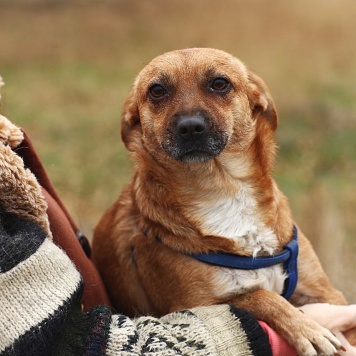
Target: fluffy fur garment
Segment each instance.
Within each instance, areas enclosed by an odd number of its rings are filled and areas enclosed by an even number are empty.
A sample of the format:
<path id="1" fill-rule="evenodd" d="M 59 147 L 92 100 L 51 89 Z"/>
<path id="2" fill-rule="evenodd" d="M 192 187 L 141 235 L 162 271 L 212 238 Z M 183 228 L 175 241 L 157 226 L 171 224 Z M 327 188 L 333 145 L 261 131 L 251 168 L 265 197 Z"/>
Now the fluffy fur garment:
<path id="1" fill-rule="evenodd" d="M 4 210 L 8 212 L 37 223 L 43 228 L 49 238 L 52 238 L 47 213 L 47 205 L 40 186 L 35 177 L 30 170 L 24 167 L 24 162 L 16 153 L 16 147 L 23 141 L 23 134 L 21 130 L 0 114 L 0 204 Z M 0 76 L 0 83 L 2 82 Z"/>

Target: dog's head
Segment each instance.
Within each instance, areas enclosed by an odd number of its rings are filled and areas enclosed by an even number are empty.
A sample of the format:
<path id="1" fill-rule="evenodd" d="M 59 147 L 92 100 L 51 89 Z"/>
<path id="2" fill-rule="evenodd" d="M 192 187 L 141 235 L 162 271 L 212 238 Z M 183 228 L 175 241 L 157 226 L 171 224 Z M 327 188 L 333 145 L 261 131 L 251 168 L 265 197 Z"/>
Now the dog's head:
<path id="1" fill-rule="evenodd" d="M 265 148 L 258 137 L 263 132 L 271 137 L 277 126 L 277 116 L 273 101 L 266 86 L 262 80 L 250 71 L 236 58 L 220 50 L 196 48 L 175 51 L 164 54 L 152 60 L 139 74 L 125 103 L 122 118 L 122 138 L 127 148 L 132 151 L 139 151 L 143 146 L 153 155 L 166 157 L 182 162 L 206 162 L 226 152 L 234 153 L 244 151 L 254 145 L 263 151 Z"/>

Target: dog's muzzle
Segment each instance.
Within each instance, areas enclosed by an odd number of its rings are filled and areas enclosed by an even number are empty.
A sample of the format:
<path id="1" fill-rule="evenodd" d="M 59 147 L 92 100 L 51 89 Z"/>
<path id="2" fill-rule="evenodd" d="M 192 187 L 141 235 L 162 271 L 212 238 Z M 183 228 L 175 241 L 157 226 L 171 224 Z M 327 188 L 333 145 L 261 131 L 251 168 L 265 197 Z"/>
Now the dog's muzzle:
<path id="1" fill-rule="evenodd" d="M 210 120 L 206 116 L 199 112 L 192 115 L 175 115 L 172 119 L 167 129 L 166 138 L 162 146 L 165 151 L 174 159 L 185 162 L 203 162 L 213 158 L 219 155 L 226 145 L 227 141 L 227 134 L 212 125 Z"/>

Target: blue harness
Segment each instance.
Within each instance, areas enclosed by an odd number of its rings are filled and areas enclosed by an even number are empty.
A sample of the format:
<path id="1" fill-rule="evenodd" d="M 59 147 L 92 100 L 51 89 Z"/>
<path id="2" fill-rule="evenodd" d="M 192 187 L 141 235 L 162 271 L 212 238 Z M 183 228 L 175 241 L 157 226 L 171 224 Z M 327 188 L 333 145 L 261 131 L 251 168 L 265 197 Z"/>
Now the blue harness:
<path id="1" fill-rule="evenodd" d="M 298 260 L 298 230 L 296 226 L 293 226 L 293 236 L 291 241 L 285 245 L 283 250 L 279 253 L 275 255 L 264 257 L 252 257 L 242 256 L 226 253 L 211 253 L 191 254 L 190 256 L 200 261 L 218 266 L 237 269 L 243 269 L 247 270 L 264 268 L 279 264 L 284 262 L 284 268 L 287 274 L 287 278 L 285 282 L 284 289 L 282 295 L 285 299 L 289 299 L 295 290 L 298 278 L 297 264 Z"/>

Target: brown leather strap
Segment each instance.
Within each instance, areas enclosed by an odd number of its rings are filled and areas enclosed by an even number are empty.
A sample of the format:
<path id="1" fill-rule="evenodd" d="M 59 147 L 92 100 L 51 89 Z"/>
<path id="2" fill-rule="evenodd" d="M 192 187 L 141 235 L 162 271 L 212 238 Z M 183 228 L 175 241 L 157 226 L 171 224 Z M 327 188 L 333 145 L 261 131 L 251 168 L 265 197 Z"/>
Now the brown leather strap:
<path id="1" fill-rule="evenodd" d="M 25 167 L 29 168 L 36 177 L 39 183 L 53 198 L 61 208 L 66 216 L 74 231 L 79 231 L 79 230 L 71 216 L 59 197 L 52 184 L 37 153 L 29 137 L 23 129 L 21 130 L 24 134 L 24 139 L 20 145 L 16 150 L 16 152 L 19 156 L 23 158 Z"/>
<path id="2" fill-rule="evenodd" d="M 23 158 L 25 166 L 33 172 L 41 186 L 48 205 L 48 215 L 54 242 L 64 250 L 74 263 L 83 277 L 85 285 L 82 300 L 84 306 L 84 310 L 88 310 L 97 305 L 110 305 L 109 299 L 106 292 L 103 282 L 94 264 L 85 253 L 77 237 L 79 230 L 77 226 L 57 194 L 29 138 L 24 131 L 25 139 L 16 150 L 16 153 Z"/>

